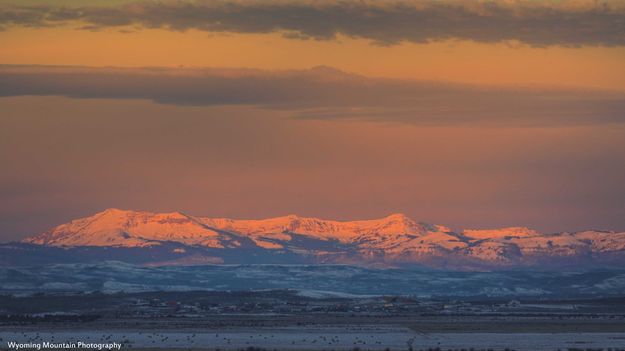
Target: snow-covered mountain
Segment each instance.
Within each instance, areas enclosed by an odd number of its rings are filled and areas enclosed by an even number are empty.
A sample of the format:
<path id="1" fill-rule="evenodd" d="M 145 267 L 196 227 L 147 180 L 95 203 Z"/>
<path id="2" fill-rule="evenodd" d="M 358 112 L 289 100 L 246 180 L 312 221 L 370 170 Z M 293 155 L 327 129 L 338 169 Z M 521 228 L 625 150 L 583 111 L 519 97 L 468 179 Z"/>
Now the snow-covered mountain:
<path id="1" fill-rule="evenodd" d="M 588 231 L 568 233 L 543 234 L 530 229 L 517 227 L 487 230 L 467 230 L 455 232 L 444 226 L 416 222 L 402 214 L 394 214 L 377 220 L 338 221 L 301 217 L 295 215 L 259 220 L 242 220 L 196 217 L 180 213 L 152 213 L 110 209 L 89 217 L 78 219 L 58 226 L 44 233 L 26 239 L 21 243 L 67 250 L 82 248 L 105 248 L 110 252 L 116 249 L 148 250 L 152 253 L 146 263 L 166 264 L 266 262 L 299 263 L 343 263 L 370 266 L 387 266 L 420 265 L 443 268 L 464 269 L 503 269 L 531 266 L 539 268 L 581 265 L 616 265 L 625 263 L 625 232 Z"/>

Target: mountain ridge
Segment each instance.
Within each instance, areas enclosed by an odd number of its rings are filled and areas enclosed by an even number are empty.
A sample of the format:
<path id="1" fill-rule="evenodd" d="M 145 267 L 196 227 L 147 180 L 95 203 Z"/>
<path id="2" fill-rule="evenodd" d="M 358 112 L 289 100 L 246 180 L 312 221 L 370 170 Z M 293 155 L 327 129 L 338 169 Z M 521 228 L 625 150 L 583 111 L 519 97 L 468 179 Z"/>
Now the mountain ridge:
<path id="1" fill-rule="evenodd" d="M 288 257 L 296 262 L 394 266 L 413 265 L 459 269 L 481 269 L 566 264 L 625 263 L 625 232 L 586 231 L 543 234 L 525 227 L 513 227 L 494 229 L 471 229 L 455 232 L 446 226 L 417 222 L 399 212 L 379 219 L 348 221 L 329 220 L 293 215 L 264 219 L 246 220 L 192 216 L 180 212 L 158 213 L 113 209 L 108 209 L 92 216 L 76 219 L 53 228 L 41 234 L 24 239 L 22 243 L 48 247 L 71 248 L 87 247 L 120 248 L 146 248 L 172 243 L 182 246 L 176 249 L 182 262 L 190 262 L 190 256 L 183 256 L 189 251 L 193 251 L 193 261 L 225 262 L 224 255 L 236 262 L 237 253 L 257 255 L 260 263 L 269 256 Z M 205 257 L 190 248 L 211 251 Z"/>

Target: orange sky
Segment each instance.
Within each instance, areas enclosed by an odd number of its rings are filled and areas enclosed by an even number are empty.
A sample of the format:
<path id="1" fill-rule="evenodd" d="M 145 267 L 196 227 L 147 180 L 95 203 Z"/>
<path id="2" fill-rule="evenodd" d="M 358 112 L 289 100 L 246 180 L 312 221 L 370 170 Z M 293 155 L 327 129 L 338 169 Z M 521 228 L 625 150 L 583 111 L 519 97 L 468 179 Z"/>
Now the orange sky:
<path id="1" fill-rule="evenodd" d="M 491 1 L 469 0 L 359 1 L 113 0 L 0 0 L 0 165 L 0 241 L 31 235 L 60 223 L 110 207 L 154 211 L 181 211 L 208 217 L 261 218 L 291 213 L 335 219 L 366 219 L 402 212 L 417 220 L 448 225 L 455 229 L 526 226 L 546 231 L 625 228 L 625 1 Z M 182 67 L 251 68 L 259 71 L 208 69 L 178 70 Z M 156 67 L 168 66 L 169 70 L 120 70 L 115 67 Z M 28 67 L 23 65 L 90 66 L 83 69 Z"/>
<path id="2" fill-rule="evenodd" d="M 154 29 L 125 33 L 110 29 L 94 32 L 71 28 L 16 28 L 0 33 L 0 55 L 2 63 L 11 64 L 112 66 L 147 66 L 244 67 L 268 69 L 282 69 L 307 68 L 319 65 L 325 65 L 364 75 L 400 78 L 468 82 L 480 84 L 541 84 L 578 86 L 625 90 L 625 47 L 602 47 L 568 48 L 560 47 L 538 48 L 519 43 L 488 44 L 454 40 L 427 44 L 404 43 L 391 46 L 372 45 L 367 39 L 353 39 L 342 37 L 337 40 L 323 41 L 287 39 L 278 34 L 211 34 L 195 30 L 180 32 Z"/>

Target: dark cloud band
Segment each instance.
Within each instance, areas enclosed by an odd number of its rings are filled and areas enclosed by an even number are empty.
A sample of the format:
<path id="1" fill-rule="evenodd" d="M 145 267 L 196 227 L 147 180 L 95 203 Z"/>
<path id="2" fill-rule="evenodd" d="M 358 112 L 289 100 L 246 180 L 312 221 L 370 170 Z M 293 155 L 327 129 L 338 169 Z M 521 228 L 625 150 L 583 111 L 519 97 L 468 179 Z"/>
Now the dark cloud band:
<path id="1" fill-rule="evenodd" d="M 145 1 L 110 7 L 6 6 L 0 7 L 0 28 L 14 25 L 33 26 L 53 26 L 75 21 L 82 22 L 81 28 L 96 30 L 104 28 L 136 25 L 148 28 L 164 28 L 172 30 L 184 30 L 195 29 L 211 32 L 262 33 L 279 32 L 290 38 L 326 40 L 333 39 L 338 35 L 369 39 L 379 44 L 388 45 L 404 41 L 420 43 L 450 39 L 459 39 L 490 43 L 515 40 L 535 46 L 561 45 L 566 46 L 600 45 L 607 46 L 620 46 L 625 44 L 625 11 L 619 2 L 584 1 L 580 2 L 527 1 L 507 2 L 483 1 L 403 1 L 381 2 L 353 1 L 327 2 L 292 1 L 197 1 Z"/>
<path id="2" fill-rule="evenodd" d="M 257 70 L 182 69 L 129 69 L 21 66 L 0 66 L 0 96 L 34 95 L 39 96 L 55 95 L 77 98 L 144 99 L 164 104 L 206 106 L 215 105 L 251 105 L 288 111 L 296 118 L 331 119 L 343 118 L 439 125 L 460 124 L 475 124 L 547 126 L 612 123 L 625 123 L 625 94 L 619 93 L 558 89 L 500 88 L 488 88 L 466 85 L 370 78 L 349 74 L 327 67 L 298 71 L 268 72 Z"/>

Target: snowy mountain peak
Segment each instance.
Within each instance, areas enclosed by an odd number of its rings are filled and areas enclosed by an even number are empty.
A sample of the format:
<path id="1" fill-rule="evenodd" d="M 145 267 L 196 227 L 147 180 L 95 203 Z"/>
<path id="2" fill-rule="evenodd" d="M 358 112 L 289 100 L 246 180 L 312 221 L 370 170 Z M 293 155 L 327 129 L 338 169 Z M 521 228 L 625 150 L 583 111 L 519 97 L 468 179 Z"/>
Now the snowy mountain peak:
<path id="1" fill-rule="evenodd" d="M 384 218 L 393 219 L 408 219 L 408 216 L 403 213 L 401 213 L 397 212 L 399 213 L 394 213 L 390 214 Z"/>
<path id="2" fill-rule="evenodd" d="M 407 223 L 410 222 L 414 222 L 409 217 L 402 213 L 394 213 L 384 217 L 385 220 L 390 221 L 395 221 Z"/>
<path id="3" fill-rule="evenodd" d="M 178 212 L 154 214 L 156 213 L 114 209 L 108 209 L 92 216 L 78 219 L 58 226 L 40 235 L 25 239 L 23 242 L 53 246 L 118 246 L 122 247 L 147 246 L 154 245 L 164 241 L 172 241 L 195 245 L 202 245 L 210 247 L 224 247 L 223 241 L 230 241 L 230 238 L 222 238 L 221 234 L 208 228 L 198 221 L 191 217 Z"/>
<path id="4" fill-rule="evenodd" d="M 126 210 L 115 208 L 109 208 L 99 212 L 92 216 L 93 217 L 102 217 L 115 218 L 113 217 L 119 218 L 126 217 L 124 218 L 135 216 L 145 212 L 136 211 L 130 210 Z"/>
<path id="5" fill-rule="evenodd" d="M 455 233 L 447 227 L 418 222 L 401 213 L 395 213 L 379 219 L 348 221 L 327 220 L 293 215 L 257 220 L 243 220 L 189 216 L 180 212 L 156 213 L 114 209 L 108 209 L 92 216 L 74 220 L 22 241 L 37 245 L 61 247 L 156 247 L 168 244 L 185 245 L 186 249 L 180 251 L 181 255 L 188 250 L 213 250 L 207 260 L 212 263 L 223 259 L 212 257 L 220 251 L 232 259 L 237 253 L 223 250 L 247 249 L 239 252 L 244 258 L 278 254 L 282 257 L 299 257 L 306 262 L 380 264 L 384 265 L 415 264 L 458 266 L 511 266 L 544 262 L 581 259 L 600 257 L 611 262 L 625 259 L 625 233 L 590 231 L 543 234 L 525 227 L 514 227 L 480 230 L 473 229 Z"/>
<path id="6" fill-rule="evenodd" d="M 346 243 L 381 236 L 411 234 L 422 234 L 433 231 L 438 231 L 439 227 L 415 222 L 404 214 L 396 213 L 377 220 L 344 221 L 326 220 L 309 217 L 301 217 L 295 214 L 279 217 L 257 220 L 236 220 L 224 218 L 193 217 L 180 212 L 160 213 L 142 212 L 110 208 L 89 217 L 78 219 L 56 227 L 40 235 L 25 239 L 24 242 L 56 246 L 131 246 L 152 245 L 159 241 L 175 241 L 187 244 L 197 244 L 201 242 L 214 247 L 222 247 L 224 243 L 214 242 L 226 232 L 232 235 L 226 239 L 231 242 L 235 236 L 243 239 L 250 238 L 258 244 L 260 237 L 277 236 L 282 238 L 287 234 L 297 234 L 323 240 L 335 240 Z"/>
<path id="7" fill-rule="evenodd" d="M 286 227 L 287 226 L 290 225 L 299 221 L 303 218 L 295 214 L 290 214 L 288 215 L 279 217 L 271 218 L 274 220 L 277 222 L 278 222 L 282 221 Z"/>

